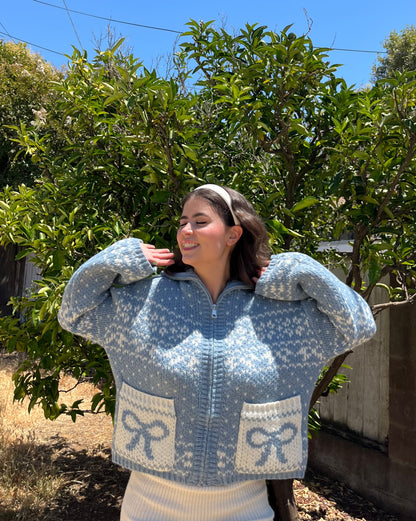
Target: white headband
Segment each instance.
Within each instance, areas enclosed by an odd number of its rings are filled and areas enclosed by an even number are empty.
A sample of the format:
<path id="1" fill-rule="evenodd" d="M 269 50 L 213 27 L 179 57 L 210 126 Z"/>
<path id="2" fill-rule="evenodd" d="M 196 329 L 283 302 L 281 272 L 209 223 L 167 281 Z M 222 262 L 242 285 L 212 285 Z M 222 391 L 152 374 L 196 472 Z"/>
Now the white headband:
<path id="1" fill-rule="evenodd" d="M 236 225 L 240 225 L 240 223 L 233 211 L 232 206 L 231 198 L 228 192 L 222 187 L 218 185 L 212 184 L 205 184 L 194 189 L 194 191 L 201 189 L 205 189 L 213 191 L 217 193 L 224 201 L 227 205 L 233 218 L 235 226 Z"/>

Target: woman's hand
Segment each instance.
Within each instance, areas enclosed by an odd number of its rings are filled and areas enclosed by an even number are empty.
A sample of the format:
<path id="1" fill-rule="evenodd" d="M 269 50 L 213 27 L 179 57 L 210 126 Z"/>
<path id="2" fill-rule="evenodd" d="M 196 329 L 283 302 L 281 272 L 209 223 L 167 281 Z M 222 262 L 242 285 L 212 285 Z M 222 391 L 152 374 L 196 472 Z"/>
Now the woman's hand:
<path id="1" fill-rule="evenodd" d="M 145 256 L 152 266 L 165 267 L 169 266 L 174 264 L 174 254 L 168 249 L 156 249 L 154 245 L 141 243 L 141 247 Z"/>
<path id="2" fill-rule="evenodd" d="M 265 266 L 260 269 L 259 269 L 257 277 L 252 277 L 253 282 L 256 284 L 261 276 L 264 274 L 268 267 L 270 263 L 270 261 L 268 261 Z"/>

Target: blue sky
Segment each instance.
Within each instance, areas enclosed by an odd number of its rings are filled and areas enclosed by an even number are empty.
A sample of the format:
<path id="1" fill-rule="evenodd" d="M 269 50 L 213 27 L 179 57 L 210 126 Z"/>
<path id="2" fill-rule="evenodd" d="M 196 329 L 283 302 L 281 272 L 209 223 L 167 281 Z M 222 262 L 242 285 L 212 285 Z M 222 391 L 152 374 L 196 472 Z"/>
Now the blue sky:
<path id="1" fill-rule="evenodd" d="M 160 65 L 173 48 L 178 37 L 178 33 L 112 22 L 71 12 L 69 17 L 65 8 L 107 18 L 182 32 L 187 29 L 185 23 L 191 19 L 207 21 L 216 20 L 218 26 L 224 25 L 230 33 L 248 23 L 264 25 L 278 32 L 289 24 L 293 24 L 292 31 L 299 35 L 306 33 L 309 24 L 313 24 L 309 34 L 315 46 L 360 51 L 383 51 L 383 43 L 393 29 L 399 32 L 408 25 L 416 25 L 416 0 L 397 0 L 393 2 L 385 0 L 351 0 L 343 2 L 335 0 L 221 0 L 150 1 L 134 0 L 44 0 L 48 3 L 56 5 L 59 9 L 35 0 L 0 0 L 0 38 L 7 40 L 13 38 L 29 42 L 32 49 L 57 66 L 64 65 L 68 60 L 63 56 L 34 46 L 39 46 L 65 54 L 72 54 L 72 46 L 87 50 L 89 58 L 93 57 L 97 39 L 106 34 L 109 23 L 117 37 L 124 36 L 131 52 L 149 68 Z M 342 64 L 337 74 L 345 79 L 348 84 L 359 86 L 367 84 L 371 76 L 371 68 L 378 54 L 340 50 L 334 50 L 328 55 L 331 63 Z"/>

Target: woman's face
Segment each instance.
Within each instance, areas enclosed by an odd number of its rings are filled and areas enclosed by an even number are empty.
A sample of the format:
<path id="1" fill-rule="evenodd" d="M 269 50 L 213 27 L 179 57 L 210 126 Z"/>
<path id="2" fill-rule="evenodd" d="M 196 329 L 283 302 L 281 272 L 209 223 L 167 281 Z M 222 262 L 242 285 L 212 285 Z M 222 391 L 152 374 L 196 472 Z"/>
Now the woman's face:
<path id="1" fill-rule="evenodd" d="M 211 270 L 217 266 L 218 268 L 229 265 L 232 248 L 239 238 L 239 227 L 231 227 L 227 226 L 212 206 L 203 197 L 193 196 L 185 203 L 183 210 L 177 235 L 177 242 L 182 255 L 183 262 L 193 267 L 197 273 L 207 268 Z M 235 229 L 237 229 L 237 240 L 235 237 L 236 234 Z"/>

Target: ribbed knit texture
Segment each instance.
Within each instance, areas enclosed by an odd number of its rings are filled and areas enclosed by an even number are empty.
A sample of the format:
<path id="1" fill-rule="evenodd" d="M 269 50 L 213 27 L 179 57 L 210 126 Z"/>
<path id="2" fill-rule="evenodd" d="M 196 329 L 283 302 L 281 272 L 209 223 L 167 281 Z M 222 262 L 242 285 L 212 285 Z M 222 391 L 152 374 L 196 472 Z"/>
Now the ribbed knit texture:
<path id="1" fill-rule="evenodd" d="M 299 253 L 286 253 L 275 256 L 253 291 L 238 281 L 229 283 L 214 305 L 206 288 L 192 270 L 172 276 L 156 275 L 144 255 L 138 239 L 126 239 L 115 244 L 95 256 L 78 269 L 67 285 L 59 315 L 62 326 L 103 346 L 109 357 L 117 388 L 113 460 L 124 467 L 192 485 L 203 486 L 221 485 L 245 480 L 302 478 L 307 463 L 307 420 L 310 397 L 321 369 L 330 358 L 370 338 L 375 332 L 374 320 L 364 300 L 313 259 Z"/>
<path id="2" fill-rule="evenodd" d="M 273 512 L 268 503 L 266 484 L 264 480 L 242 482 L 222 487 L 199 487 L 180 484 L 154 476 L 133 472 L 131 476 L 124 496 L 120 521 L 272 521 L 274 516 Z"/>

